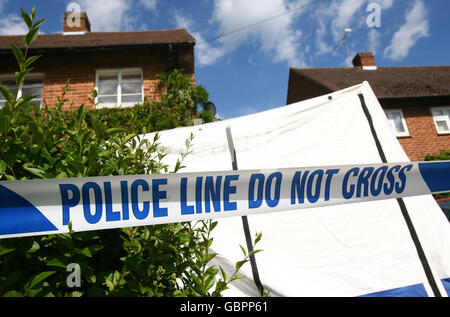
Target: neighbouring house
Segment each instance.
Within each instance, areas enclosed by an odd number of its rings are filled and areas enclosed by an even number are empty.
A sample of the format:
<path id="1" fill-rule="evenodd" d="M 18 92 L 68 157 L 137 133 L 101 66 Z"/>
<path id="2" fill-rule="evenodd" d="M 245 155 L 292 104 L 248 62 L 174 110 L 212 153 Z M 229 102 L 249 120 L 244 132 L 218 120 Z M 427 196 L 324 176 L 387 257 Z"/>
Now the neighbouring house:
<path id="1" fill-rule="evenodd" d="M 77 24 L 72 19 L 71 11 L 64 14 L 64 24 L 63 33 L 53 34 L 40 34 L 32 45 L 28 53 L 32 55 L 44 55 L 34 65 L 23 86 L 19 88 L 18 96 L 25 94 L 36 94 L 40 96 L 33 101 L 41 105 L 44 98 L 48 105 L 56 103 L 66 81 L 70 80 L 69 89 L 66 98 L 76 106 L 83 104 L 88 108 L 94 107 L 88 100 L 93 89 L 97 89 L 96 108 L 106 107 L 129 106 L 143 102 L 145 96 L 150 99 L 157 97 L 158 74 L 177 68 L 182 69 L 195 83 L 194 72 L 194 51 L 195 39 L 184 29 L 118 32 L 91 32 L 89 20 L 85 12 L 81 12 Z M 22 35 L 16 36 L 0 36 L 0 83 L 17 93 L 14 74 L 18 67 L 10 46 L 11 41 L 23 49 Z M 5 106 L 5 101 L 0 94 L 0 107 Z"/>
<path id="2" fill-rule="evenodd" d="M 386 114 L 387 119 L 400 143 L 411 160 L 424 160 L 427 154 L 438 154 L 442 151 L 450 150 L 450 66 L 418 66 L 396 67 L 377 67 L 372 52 L 360 52 L 353 59 L 353 67 L 341 68 L 290 68 L 287 100 L 288 104 L 330 93 L 357 84 L 368 81 Z"/>

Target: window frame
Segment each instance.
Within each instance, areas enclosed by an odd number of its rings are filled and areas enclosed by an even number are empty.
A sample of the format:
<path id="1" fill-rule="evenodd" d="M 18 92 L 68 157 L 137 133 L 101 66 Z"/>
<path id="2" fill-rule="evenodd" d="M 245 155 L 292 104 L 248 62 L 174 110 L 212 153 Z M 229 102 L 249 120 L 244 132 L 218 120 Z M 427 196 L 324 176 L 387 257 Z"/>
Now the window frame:
<path id="1" fill-rule="evenodd" d="M 44 97 L 45 78 L 45 74 L 43 73 L 29 73 L 26 77 L 24 83 L 18 88 L 17 99 L 17 100 L 22 97 L 23 91 L 24 86 L 28 86 L 24 88 L 42 88 L 42 91 L 41 98 L 34 98 L 29 102 L 34 102 L 41 108 L 43 103 Z M 15 75 L 11 74 L 1 74 L 0 77 L 0 83 L 6 80 L 13 82 L 14 82 L 14 86 L 16 87 L 15 81 Z M 27 84 L 26 81 L 28 80 L 41 80 L 41 82 L 37 83 Z M 3 103 L 7 101 L 3 99 L 4 97 L 0 93 L 0 99 Z M 41 103 L 37 104 L 37 100 L 41 101 L 39 102 Z"/>
<path id="2" fill-rule="evenodd" d="M 440 131 L 437 121 L 442 121 L 440 120 L 436 120 L 440 117 L 445 117 L 445 115 L 436 115 L 432 112 L 438 110 L 450 111 L 450 106 L 441 106 L 437 107 L 430 107 L 430 111 L 436 130 L 438 135 L 443 135 L 450 134 L 450 119 L 448 114 L 446 118 L 444 118 L 444 121 L 446 121 L 448 129 L 447 131 Z"/>
<path id="3" fill-rule="evenodd" d="M 134 102 L 122 103 L 122 97 L 124 94 L 122 94 L 122 74 L 128 72 L 138 72 L 140 75 L 141 89 L 140 93 L 141 97 L 140 103 L 142 103 L 144 99 L 144 85 L 143 72 L 142 68 L 117 68 L 113 69 L 95 69 L 95 89 L 97 92 L 97 96 L 95 99 L 95 108 L 108 108 L 127 107 L 131 107 L 138 103 L 138 102 Z M 114 73 L 117 77 L 117 98 L 116 103 L 106 103 L 98 104 L 99 97 L 102 97 L 99 93 L 99 77 L 102 75 L 114 75 Z M 125 94 L 125 95 L 138 95 L 136 94 Z"/>
<path id="4" fill-rule="evenodd" d="M 396 137 L 409 137 L 410 135 L 409 131 L 403 112 L 401 108 L 398 108 L 394 109 L 384 109 L 384 110 L 388 123 Z M 398 132 L 395 126 L 395 124 L 391 123 L 391 119 L 387 115 L 391 113 L 399 113 L 401 118 L 401 121 L 405 131 L 403 132 Z"/>

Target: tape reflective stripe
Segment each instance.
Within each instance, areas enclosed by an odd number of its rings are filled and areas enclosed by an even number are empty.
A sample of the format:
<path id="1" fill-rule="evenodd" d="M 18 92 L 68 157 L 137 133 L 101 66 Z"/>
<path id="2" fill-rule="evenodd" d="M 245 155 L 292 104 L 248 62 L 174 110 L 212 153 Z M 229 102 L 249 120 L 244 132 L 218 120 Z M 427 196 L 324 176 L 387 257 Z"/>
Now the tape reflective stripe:
<path id="1" fill-rule="evenodd" d="M 75 231 L 82 231 L 188 221 L 234 216 L 242 216 L 255 214 L 333 205 L 404 197 L 450 191 L 450 161 L 437 162 L 422 162 L 329 166 L 321 167 L 285 168 L 266 170 L 241 170 L 217 172 L 141 175 L 132 175 L 0 182 L 0 238 L 67 232 L 69 220 Z"/>

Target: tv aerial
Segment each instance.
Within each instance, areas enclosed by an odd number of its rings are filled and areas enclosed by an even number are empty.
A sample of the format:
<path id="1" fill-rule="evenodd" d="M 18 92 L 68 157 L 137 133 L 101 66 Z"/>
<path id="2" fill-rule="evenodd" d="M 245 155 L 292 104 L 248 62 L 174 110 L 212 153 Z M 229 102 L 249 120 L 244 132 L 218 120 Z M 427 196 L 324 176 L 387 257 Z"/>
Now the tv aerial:
<path id="1" fill-rule="evenodd" d="M 337 43 L 332 52 L 334 53 L 337 48 L 340 44 L 341 42 L 345 42 L 347 53 L 349 58 L 351 58 L 350 51 L 347 39 L 347 34 L 351 33 L 352 32 L 351 28 L 345 28 L 344 33 L 344 34 L 340 40 Z"/>

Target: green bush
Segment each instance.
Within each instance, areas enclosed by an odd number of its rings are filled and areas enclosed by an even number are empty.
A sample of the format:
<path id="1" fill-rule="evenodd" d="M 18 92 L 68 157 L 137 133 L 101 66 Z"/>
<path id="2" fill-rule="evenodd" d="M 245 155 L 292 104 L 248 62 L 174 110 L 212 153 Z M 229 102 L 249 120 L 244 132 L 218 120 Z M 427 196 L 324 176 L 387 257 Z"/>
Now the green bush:
<path id="1" fill-rule="evenodd" d="M 426 155 L 425 160 L 426 161 L 433 161 L 446 160 L 450 160 L 450 150 L 445 150 L 447 151 L 441 151 L 440 154 L 436 154 L 432 155 L 430 154 Z M 449 198 L 450 198 L 450 192 L 446 193 L 435 194 L 433 195 L 436 199 Z"/>
<path id="2" fill-rule="evenodd" d="M 431 154 L 426 155 L 425 160 L 425 161 L 429 161 L 446 160 L 450 160 L 450 150 L 445 150 L 447 151 L 441 151 L 440 154 L 431 155 Z"/>
<path id="3" fill-rule="evenodd" d="M 73 232 L 62 234 L 6 239 L 0 240 L 0 296 L 220 296 L 230 282 L 243 276 L 237 274 L 240 268 L 251 256 L 244 251 L 244 258 L 236 264 L 236 272 L 229 277 L 219 268 L 207 265 L 215 255 L 210 253 L 211 233 L 217 223 L 209 220 L 192 223 L 180 223 L 85 232 Z M 56 105 L 46 105 L 41 109 L 32 102 L 33 96 L 24 96 L 18 99 L 6 88 L 0 85 L 0 91 L 7 101 L 7 106 L 0 110 L 0 180 L 13 180 L 160 173 L 171 169 L 160 162 L 165 153 L 158 152 L 158 136 L 151 141 L 139 138 L 140 132 L 188 124 L 197 101 L 208 97 L 203 88 L 195 89 L 181 78 L 180 72 L 176 71 L 163 78 L 163 85 L 171 95 L 161 98 L 160 102 L 153 102 L 126 109 L 120 112 L 110 110 L 86 111 L 83 105 L 73 110 L 63 111 L 68 84 L 63 89 Z M 22 10 L 22 15 L 30 31 L 24 38 L 25 53 L 12 44 L 13 52 L 20 67 L 16 75 L 16 82 L 19 87 L 37 57 L 27 57 L 28 49 L 36 37 L 42 20 L 34 22 L 35 12 L 34 7 L 30 15 Z M 81 286 L 72 288 L 67 285 L 70 263 L 76 263 L 81 271 Z M 187 141 L 186 151 L 171 172 L 177 172 L 181 167 L 182 158 L 189 153 L 192 136 Z M 262 237 L 258 233 L 254 244 Z"/>
<path id="4" fill-rule="evenodd" d="M 167 74 L 163 73 L 158 75 L 161 80 L 157 90 L 160 100 L 155 101 L 145 98 L 143 103 L 130 108 L 103 108 L 95 110 L 90 110 L 87 112 L 95 112 L 98 118 L 108 127 L 122 127 L 132 132 L 140 134 L 151 131 L 159 131 L 184 126 L 193 125 L 193 120 L 196 116 L 197 112 L 197 105 L 207 103 L 209 95 L 205 88 L 201 85 L 197 86 L 179 69 L 175 69 Z M 198 114 L 198 118 L 204 116 L 203 111 Z M 212 120 L 204 121 L 205 122 L 211 122 Z M 89 99 L 93 102 L 93 98 Z"/>

